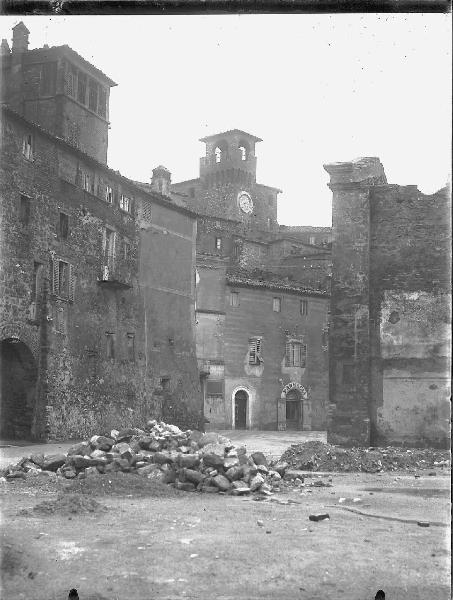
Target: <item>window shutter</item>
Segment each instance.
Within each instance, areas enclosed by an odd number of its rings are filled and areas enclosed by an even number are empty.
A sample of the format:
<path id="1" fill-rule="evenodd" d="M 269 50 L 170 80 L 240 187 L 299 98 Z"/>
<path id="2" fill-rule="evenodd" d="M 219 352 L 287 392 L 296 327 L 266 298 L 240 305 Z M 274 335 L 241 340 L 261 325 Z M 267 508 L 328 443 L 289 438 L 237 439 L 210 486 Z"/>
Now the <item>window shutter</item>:
<path id="1" fill-rule="evenodd" d="M 75 284 L 74 267 L 70 263 L 69 268 L 69 299 L 70 301 L 74 301 L 74 296 Z"/>
<path id="2" fill-rule="evenodd" d="M 53 294 L 58 295 L 59 293 L 59 260 L 55 258 L 53 258 L 52 265 L 52 270 L 53 274 L 52 279 L 52 290 Z"/>
<path id="3" fill-rule="evenodd" d="M 76 180 L 75 182 L 77 186 L 81 187 L 82 185 L 82 171 L 79 166 L 76 173 Z"/>
<path id="4" fill-rule="evenodd" d="M 285 365 L 287 366 L 291 366 L 291 343 L 287 342 L 286 341 L 285 360 Z"/>
<path id="5" fill-rule="evenodd" d="M 255 364 L 256 362 L 256 341 L 258 341 L 254 339 L 250 339 L 249 342 L 249 364 Z"/>
<path id="6" fill-rule="evenodd" d="M 307 348 L 307 345 L 301 345 L 301 359 L 300 366 L 302 367 L 306 367 Z"/>

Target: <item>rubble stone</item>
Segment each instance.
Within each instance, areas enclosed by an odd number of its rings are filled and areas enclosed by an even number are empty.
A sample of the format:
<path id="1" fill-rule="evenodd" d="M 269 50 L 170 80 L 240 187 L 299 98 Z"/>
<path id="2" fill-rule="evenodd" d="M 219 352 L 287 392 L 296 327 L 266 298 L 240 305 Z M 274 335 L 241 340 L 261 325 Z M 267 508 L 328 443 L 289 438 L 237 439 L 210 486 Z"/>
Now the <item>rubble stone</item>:
<path id="1" fill-rule="evenodd" d="M 229 480 L 224 476 L 220 474 L 219 474 L 212 478 L 212 483 L 222 491 L 227 491 L 230 487 L 231 485 Z"/>
<path id="2" fill-rule="evenodd" d="M 51 471 L 56 471 L 60 467 L 65 464 L 66 460 L 66 454 L 54 454 L 52 455 L 45 455 L 44 460 L 42 467 L 43 469 Z"/>
<path id="3" fill-rule="evenodd" d="M 261 452 L 254 452 L 251 456 L 252 459 L 254 463 L 258 466 L 263 465 L 267 467 L 268 465 L 267 460 L 263 453 Z"/>
<path id="4" fill-rule="evenodd" d="M 250 483 L 250 488 L 252 492 L 257 490 L 262 486 L 264 482 L 264 477 L 260 474 L 256 474 L 251 478 Z"/>

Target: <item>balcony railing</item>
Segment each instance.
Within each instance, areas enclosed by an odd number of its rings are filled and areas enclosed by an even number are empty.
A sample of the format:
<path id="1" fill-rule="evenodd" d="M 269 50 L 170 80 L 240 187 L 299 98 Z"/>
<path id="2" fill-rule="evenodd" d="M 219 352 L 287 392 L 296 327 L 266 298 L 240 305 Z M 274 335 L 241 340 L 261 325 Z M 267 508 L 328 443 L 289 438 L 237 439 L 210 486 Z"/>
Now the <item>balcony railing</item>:
<path id="1" fill-rule="evenodd" d="M 119 270 L 108 264 L 104 264 L 101 269 L 101 273 L 98 280 L 98 284 L 103 287 L 111 289 L 128 289 L 132 287 L 132 284 L 129 282 L 127 277 Z"/>

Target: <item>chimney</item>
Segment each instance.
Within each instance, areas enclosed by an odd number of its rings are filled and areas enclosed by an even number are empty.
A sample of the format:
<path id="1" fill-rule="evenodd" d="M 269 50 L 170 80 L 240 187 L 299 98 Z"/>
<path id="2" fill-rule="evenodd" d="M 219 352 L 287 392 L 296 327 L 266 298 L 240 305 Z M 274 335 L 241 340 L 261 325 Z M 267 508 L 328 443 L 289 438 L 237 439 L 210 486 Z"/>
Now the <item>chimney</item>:
<path id="1" fill-rule="evenodd" d="M 153 169 L 152 173 L 151 186 L 153 190 L 165 196 L 170 196 L 171 172 L 165 167 L 161 165 Z"/>
<path id="2" fill-rule="evenodd" d="M 0 48 L 0 55 L 2 56 L 9 55 L 11 52 L 9 45 L 6 39 L 2 39 L 1 45 Z"/>
<path id="3" fill-rule="evenodd" d="M 13 33 L 12 50 L 13 54 L 26 52 L 28 50 L 29 40 L 29 31 L 21 20 L 13 29 Z"/>

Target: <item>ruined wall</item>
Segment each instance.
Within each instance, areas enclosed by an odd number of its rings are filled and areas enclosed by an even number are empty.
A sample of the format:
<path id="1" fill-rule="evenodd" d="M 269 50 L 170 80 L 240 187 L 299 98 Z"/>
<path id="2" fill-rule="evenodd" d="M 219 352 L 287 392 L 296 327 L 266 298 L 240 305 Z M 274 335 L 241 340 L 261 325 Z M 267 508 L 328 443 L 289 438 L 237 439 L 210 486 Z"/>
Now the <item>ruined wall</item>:
<path id="1" fill-rule="evenodd" d="M 446 445 L 449 434 L 450 361 L 451 298 L 450 293 L 450 251 L 451 245 L 450 210 L 447 190 L 443 190 L 431 196 L 421 194 L 415 186 L 378 186 L 372 190 L 371 218 L 371 269 L 372 291 L 370 297 L 370 309 L 378 326 L 374 332 L 376 339 L 374 343 L 381 361 L 373 361 L 372 380 L 374 392 L 372 396 L 371 415 L 376 439 L 382 442 L 402 441 L 418 445 Z"/>

